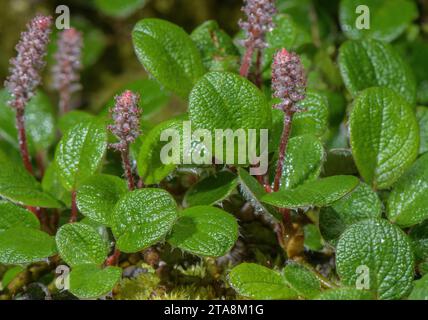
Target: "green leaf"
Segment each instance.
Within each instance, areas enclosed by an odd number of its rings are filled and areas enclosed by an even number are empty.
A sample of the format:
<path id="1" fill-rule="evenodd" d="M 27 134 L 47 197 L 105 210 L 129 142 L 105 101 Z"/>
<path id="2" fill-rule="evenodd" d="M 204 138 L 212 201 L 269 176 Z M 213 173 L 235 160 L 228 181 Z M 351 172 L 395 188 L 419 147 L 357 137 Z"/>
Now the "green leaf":
<path id="1" fill-rule="evenodd" d="M 324 239 L 333 244 L 335 244 L 340 236 L 345 230 L 346 228 L 355 223 L 368 218 L 380 218 L 382 211 L 382 204 L 376 193 L 365 183 L 360 183 L 352 192 L 336 202 L 330 207 L 324 208 L 320 211 L 319 218 L 319 226 Z"/>
<path id="2" fill-rule="evenodd" d="M 419 223 L 428 218 L 428 213 L 427 208 L 428 204 L 428 200 L 425 193 L 428 192 L 428 154 L 423 154 L 412 166 L 397 182 L 394 186 L 392 191 L 389 196 L 387 204 L 387 216 L 390 221 L 397 224 L 402 227 L 408 227 Z"/>
<path id="3" fill-rule="evenodd" d="M 70 208 L 71 205 L 71 192 L 70 192 L 64 188 L 60 180 L 58 170 L 54 161 L 49 164 L 46 170 L 42 180 L 42 189 L 46 192 L 52 195 L 63 203 Z"/>
<path id="4" fill-rule="evenodd" d="M 117 241 L 116 244 L 120 250 L 128 253 L 140 251 L 164 239 L 171 229 L 177 218 L 177 210 L 175 201 L 169 193 L 161 189 L 145 188 L 128 193 L 121 197 L 114 210 L 112 230 Z"/>
<path id="5" fill-rule="evenodd" d="M 185 194 L 183 202 L 186 207 L 190 207 L 198 205 L 212 205 L 216 203 L 220 202 L 227 198 L 236 188 L 238 181 L 233 173 L 226 171 L 221 171 L 200 181 L 191 187 Z"/>
<path id="6" fill-rule="evenodd" d="M 17 227 L 26 227 L 30 228 L 39 229 L 40 225 L 39 221 L 34 214 L 24 209 L 9 202 L 5 201 L 0 201 L 0 233 L 12 228 Z"/>
<path id="7" fill-rule="evenodd" d="M 410 300 L 428 300 L 428 275 L 425 275 L 425 276 L 418 280 L 414 281 L 414 286 L 408 298 Z"/>
<path id="8" fill-rule="evenodd" d="M 313 206 L 318 207 L 323 207 L 329 205 L 343 197 L 357 187 L 360 181 L 355 177 L 351 176 L 333 176 L 309 182 L 299 186 L 294 189 L 289 189 L 271 193 L 262 197 L 263 202 L 282 208 L 304 208 Z"/>
<path id="9" fill-rule="evenodd" d="M 304 135 L 291 138 L 288 143 L 280 184 L 280 189 L 290 189 L 295 188 L 302 184 L 316 179 L 320 174 L 324 157 L 324 149 L 319 139 L 311 135 Z M 274 176 L 274 170 L 277 168 L 275 164 L 272 168 L 272 176 Z"/>
<path id="10" fill-rule="evenodd" d="M 424 222 L 420 224 L 413 227 L 410 231 L 409 236 L 412 240 L 412 244 L 415 255 L 416 260 L 420 261 L 424 260 L 428 260 L 428 220 L 425 220 Z"/>
<path id="11" fill-rule="evenodd" d="M 0 290 L 4 290 L 21 272 L 25 271 L 25 268 L 21 266 L 14 266 L 6 271 L 4 274 L 0 284 Z"/>
<path id="12" fill-rule="evenodd" d="M 102 123 L 93 121 L 95 122 L 83 123 L 79 124 L 71 128 L 62 138 L 57 147 L 55 154 L 55 161 L 62 184 L 68 190 L 74 190 L 82 181 L 96 172 L 100 166 L 106 150 L 107 144 L 107 133 Z"/>
<path id="13" fill-rule="evenodd" d="M 418 15 L 418 10 L 416 5 L 413 1 L 405 0 L 342 0 L 339 9 L 339 18 L 342 30 L 347 37 L 351 39 L 371 38 L 380 40 L 390 42 L 399 37 Z M 357 24 L 365 15 L 361 12 L 355 10 L 362 5 L 367 6 L 368 9 L 367 18 L 361 21 L 369 23 L 369 28 L 358 28 Z"/>
<path id="14" fill-rule="evenodd" d="M 36 181 L 34 177 L 27 172 L 23 166 L 9 159 L 0 151 L 0 196 L 1 196 L 13 202 L 17 202 L 25 205 L 42 207 L 47 208 L 60 208 L 61 204 L 50 195 L 42 190 L 40 183 Z"/>
<path id="15" fill-rule="evenodd" d="M 273 299 L 293 299 L 299 295 L 295 290 L 288 287 L 285 280 L 279 272 L 267 268 L 263 266 L 252 263 L 242 263 L 232 269 L 229 275 L 229 282 L 236 292 L 240 295 L 254 299 L 266 300 Z"/>
<path id="16" fill-rule="evenodd" d="M 161 151 L 169 145 L 172 145 L 171 150 L 179 153 L 182 149 L 183 144 L 182 140 L 183 134 L 183 120 L 180 118 L 175 118 L 161 123 L 151 130 L 148 133 L 144 139 L 144 143 L 143 143 L 138 156 L 137 166 L 139 175 L 146 185 L 156 184 L 160 182 L 172 172 L 174 171 L 178 163 L 181 163 L 181 153 L 178 155 L 178 159 L 174 159 L 177 161 L 165 162 L 161 157 Z M 173 140 L 169 141 L 162 141 L 161 136 L 169 131 L 177 132 L 179 141 L 178 142 Z"/>
<path id="17" fill-rule="evenodd" d="M 318 295 L 321 291 L 321 285 L 319 281 L 315 275 L 311 271 L 305 267 L 296 263 L 290 263 L 284 268 L 283 273 L 284 278 L 287 284 L 298 293 L 298 295 L 302 297 L 311 299 Z"/>
<path id="18" fill-rule="evenodd" d="M 158 19 L 143 19 L 138 22 L 134 28 L 132 35 L 135 50 L 137 57 L 150 74 L 151 74 L 163 85 L 168 89 L 176 93 L 183 98 L 187 98 L 190 91 L 196 82 L 205 72 L 201 57 L 196 46 L 183 29 L 170 22 Z"/>
<path id="19" fill-rule="evenodd" d="M 89 113 L 82 111 L 77 110 L 73 110 L 65 114 L 59 119 L 58 126 L 61 132 L 64 134 L 73 127 L 80 123 L 87 123 L 93 121 L 95 118 L 95 116 Z"/>
<path id="20" fill-rule="evenodd" d="M 317 300 L 373 300 L 374 298 L 371 292 L 365 290 L 361 290 L 353 288 L 341 287 L 343 288 L 332 289 L 324 291 L 314 299 Z"/>
<path id="21" fill-rule="evenodd" d="M 108 244 L 102 239 L 100 234 L 92 227 L 88 225 L 80 223 L 70 223 L 62 226 L 58 231 L 56 235 L 56 242 L 59 253 L 61 257 L 68 265 L 73 266 L 84 264 L 91 264 L 91 263 L 99 265 L 103 263 L 107 257 L 109 250 Z"/>
<path id="22" fill-rule="evenodd" d="M 368 272 L 369 282 L 363 285 L 369 285 L 369 290 L 375 293 L 378 298 L 383 299 L 398 299 L 406 295 L 412 286 L 414 267 L 413 254 L 409 240 L 402 230 L 383 219 L 367 219 L 352 225 L 343 233 L 337 245 L 336 256 L 336 263 L 337 271 L 343 283 L 349 286 L 356 286 L 359 282 L 364 272 Z"/>
<path id="23" fill-rule="evenodd" d="M 203 256 L 219 257 L 225 255 L 233 246 L 237 240 L 238 236 L 238 224 L 235 218 L 230 214 L 218 208 L 207 206 L 195 206 L 179 212 L 179 217 L 173 228 L 171 233 L 167 240 L 173 246 L 196 255 Z"/>
<path id="24" fill-rule="evenodd" d="M 293 118 L 292 129 L 291 136 L 297 136 L 307 134 L 311 134 L 320 137 L 326 132 L 328 125 L 328 101 L 325 95 L 313 90 L 308 90 L 305 99 L 298 103 L 298 107 L 301 111 L 295 114 Z"/>
<path id="25" fill-rule="evenodd" d="M 322 250 L 323 246 L 323 243 L 320 231 L 318 227 L 316 225 L 312 224 L 308 224 L 304 226 L 304 246 L 313 251 L 318 251 Z"/>
<path id="26" fill-rule="evenodd" d="M 212 20 L 208 20 L 199 26 L 192 32 L 190 36 L 195 43 L 202 57 L 202 61 L 207 69 L 213 71 L 237 71 L 239 64 L 239 53 L 232 40 L 226 32 L 221 29 L 216 21 Z"/>
<path id="27" fill-rule="evenodd" d="M 390 45 L 376 40 L 364 40 L 360 41 L 347 41 L 340 47 L 338 60 L 341 73 L 345 84 L 350 93 L 355 96 L 361 91 L 367 88 L 378 86 L 386 87 L 395 91 L 399 94 L 409 103 L 412 105 L 416 102 L 416 85 L 414 77 L 408 65 Z"/>
<path id="28" fill-rule="evenodd" d="M 56 254 L 56 247 L 54 238 L 50 236 L 46 233 L 33 228 L 21 227 L 15 227 L 17 228 L 12 228 L 0 233 L 0 263 L 7 264 L 25 264 L 44 260 L 45 259 Z"/>
<path id="29" fill-rule="evenodd" d="M 126 193 L 128 189 L 125 181 L 118 177 L 110 175 L 100 174 L 89 177 L 84 180 L 77 190 L 76 202 L 80 212 L 94 221 L 104 225 L 109 226 L 112 224 L 112 215 L 114 207 L 122 195 Z"/>
<path id="30" fill-rule="evenodd" d="M 255 214 L 261 214 L 265 216 L 268 220 L 277 223 L 282 220 L 281 214 L 273 207 L 269 205 L 263 203 L 260 199 L 267 193 L 261 184 L 243 168 L 238 168 L 239 178 L 240 191 L 245 200 L 249 202 L 253 206 Z"/>
<path id="31" fill-rule="evenodd" d="M 410 106 L 398 95 L 388 88 L 371 88 L 362 92 L 355 101 L 350 117 L 350 142 L 356 165 L 362 177 L 375 189 L 385 189 L 390 187 L 417 158 L 419 146 L 419 136 L 417 120 Z"/>
<path id="32" fill-rule="evenodd" d="M 28 102 L 25 108 L 25 125 L 29 149 L 32 155 L 35 155 L 38 151 L 42 151 L 47 149 L 51 146 L 55 139 L 55 122 L 52 105 L 47 95 L 40 91 L 37 91 L 36 95 Z M 0 127 L 0 136 L 18 148 L 17 131 L 15 124 L 16 120 L 15 111 L 6 103 L 12 98 L 6 89 L 2 89 L 0 92 L 0 123 L 2 124 Z"/>
<path id="33" fill-rule="evenodd" d="M 419 125 L 420 133 L 420 140 L 419 155 L 428 151 L 428 108 L 420 106 L 421 107 L 417 107 L 416 112 L 416 117 Z"/>
<path id="34" fill-rule="evenodd" d="M 146 4 L 147 0 L 111 0 L 107 1 L 103 0 L 94 0 L 94 4 L 98 10 L 107 15 L 115 17 L 124 18 L 128 17 L 136 11 L 142 8 Z"/>
<path id="35" fill-rule="evenodd" d="M 218 139 L 214 139 L 216 130 L 240 130 L 245 132 L 247 138 L 245 144 L 249 139 L 249 134 L 248 129 L 254 129 L 259 137 L 260 133 L 258 129 L 269 129 L 271 125 L 271 110 L 262 92 L 248 80 L 235 74 L 227 72 L 210 72 L 200 79 L 192 90 L 189 100 L 189 117 L 196 129 L 205 129 L 211 132 L 213 139 L 209 142 L 212 144 L 210 150 L 214 150 L 215 143 L 220 144 L 225 140 L 222 136 L 216 135 Z M 229 146 L 225 142 L 226 149 L 223 153 L 223 158 L 230 153 L 233 146 L 236 159 L 238 152 L 242 146 L 235 141 L 233 145 Z M 217 150 L 212 153 L 216 154 Z"/>
<path id="36" fill-rule="evenodd" d="M 118 267 L 108 267 L 101 270 L 96 264 L 85 264 L 83 265 L 75 266 L 69 274 L 70 292 L 74 295 L 82 299 L 98 298 L 107 294 L 112 290 L 121 277 L 122 269 Z"/>

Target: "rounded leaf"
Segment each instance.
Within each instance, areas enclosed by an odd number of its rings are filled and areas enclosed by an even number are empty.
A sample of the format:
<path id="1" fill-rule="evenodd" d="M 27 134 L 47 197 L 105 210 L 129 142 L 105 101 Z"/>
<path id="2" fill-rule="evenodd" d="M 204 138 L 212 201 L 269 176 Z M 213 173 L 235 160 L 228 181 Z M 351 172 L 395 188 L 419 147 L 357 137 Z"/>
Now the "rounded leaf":
<path id="1" fill-rule="evenodd" d="M 377 194 L 365 183 L 360 183 L 352 192 L 336 202 L 330 207 L 324 208 L 320 211 L 319 220 L 319 224 L 320 230 L 324 239 L 334 244 L 345 230 L 348 227 L 354 223 L 370 218 L 380 218 L 382 213 L 382 204 Z"/>
<path id="2" fill-rule="evenodd" d="M 11 201 L 26 205 L 48 208 L 60 208 L 62 205 L 49 194 L 43 191 L 39 182 L 31 175 L 27 171 L 21 164 L 9 159 L 0 151 L 0 196 Z"/>
<path id="3" fill-rule="evenodd" d="M 288 287 L 285 280 L 279 272 L 269 269 L 263 266 L 252 263 L 242 263 L 232 269 L 229 275 L 229 282 L 236 292 L 241 295 L 249 298 L 266 300 L 273 299 L 292 299 L 297 298 L 298 294 L 295 290 Z"/>
<path id="4" fill-rule="evenodd" d="M 56 235 L 56 242 L 59 253 L 61 257 L 68 265 L 73 266 L 83 264 L 89 264 L 91 263 L 99 265 L 103 263 L 107 257 L 109 249 L 108 245 L 97 231 L 91 226 L 81 223 L 70 223 L 62 226 L 58 231 Z"/>
<path id="5" fill-rule="evenodd" d="M 319 139 L 311 135 L 304 135 L 291 138 L 289 141 L 287 148 L 280 185 L 281 189 L 291 189 L 309 181 L 315 180 L 320 174 L 324 157 L 324 149 Z M 271 167 L 276 168 L 276 165 Z"/>
<path id="6" fill-rule="evenodd" d="M 332 289 L 324 291 L 314 299 L 317 300 L 372 300 L 375 298 L 371 292 L 365 290 L 361 290 L 353 288 L 341 287 L 343 288 Z"/>
<path id="7" fill-rule="evenodd" d="M 112 222 L 112 228 L 118 249 L 127 253 L 136 252 L 146 248 L 164 239 L 171 229 L 177 218 L 177 210 L 175 201 L 169 193 L 161 189 L 145 188 L 128 193 L 121 197 L 114 210 Z"/>
<path id="8" fill-rule="evenodd" d="M 30 99 L 25 108 L 25 125 L 29 150 L 31 154 L 35 155 L 38 151 L 42 151 L 49 148 L 55 140 L 55 122 L 53 108 L 51 103 L 47 95 L 40 91 L 37 91 L 33 98 Z M 6 103 L 12 98 L 6 89 L 2 89 L 0 92 L 0 123 L 2 124 L 0 127 L 0 136 L 18 147 L 18 136 L 15 122 L 16 122 L 15 110 Z"/>
<path id="9" fill-rule="evenodd" d="M 236 130 L 244 130 L 248 142 L 249 134 L 248 129 L 255 129 L 258 136 L 259 134 L 259 129 L 269 129 L 271 125 L 271 110 L 262 92 L 248 80 L 235 74 L 227 72 L 210 72 L 200 79 L 192 90 L 189 100 L 189 117 L 193 126 L 197 129 L 205 129 L 209 131 L 213 138 L 210 142 L 212 143 L 212 150 L 214 150 L 216 131 L 223 130 L 223 134 L 229 128 L 234 134 Z M 235 156 L 237 155 L 238 149 L 237 143 L 231 146 L 234 147 Z M 223 154 L 229 155 L 226 153 L 232 151 L 229 147 Z"/>
<path id="10" fill-rule="evenodd" d="M 421 222 L 428 218 L 428 199 L 426 195 L 428 191 L 428 154 L 423 154 L 412 166 L 397 182 L 394 186 L 389 196 L 387 204 L 387 216 L 390 221 L 404 227 L 412 226 Z"/>
<path id="11" fill-rule="evenodd" d="M 305 99 L 298 103 L 298 107 L 301 111 L 296 113 L 293 117 L 291 136 L 297 136 L 307 134 L 316 135 L 314 136 L 321 137 L 325 133 L 328 127 L 328 100 L 326 96 L 316 91 L 308 90 Z"/>
<path id="12" fill-rule="evenodd" d="M 33 228 L 21 227 L 15 227 L 17 228 L 12 228 L 0 233 L 0 263 L 7 264 L 26 264 L 43 260 L 56 254 L 56 250 L 55 239 L 44 232 Z"/>
<path id="13" fill-rule="evenodd" d="M 185 194 L 183 202 L 186 207 L 190 207 L 200 205 L 212 205 L 225 199 L 236 189 L 238 182 L 235 175 L 228 171 L 222 171 L 203 179 L 191 187 Z"/>
<path id="14" fill-rule="evenodd" d="M 271 193 L 262 197 L 263 202 L 282 208 L 303 208 L 315 206 L 316 207 L 322 207 L 327 206 L 343 197 L 357 187 L 360 181 L 354 176 L 332 176 L 305 183 L 294 189 L 289 189 Z"/>
<path id="15" fill-rule="evenodd" d="M 40 225 L 39 221 L 33 213 L 9 202 L 5 201 L 0 201 L 0 233 L 12 228 L 17 227 L 26 227 L 30 228 L 39 229 Z"/>
<path id="16" fill-rule="evenodd" d="M 179 218 L 172 230 L 171 234 L 168 238 L 168 241 L 171 245 L 194 254 L 202 256 L 209 256 L 216 257 L 224 255 L 233 247 L 238 237 L 238 225 L 236 219 L 230 214 L 218 208 L 207 206 L 196 206 L 184 210 L 179 213 Z"/>
<path id="17" fill-rule="evenodd" d="M 398 95 L 388 88 L 370 88 L 361 93 L 355 101 L 350 117 L 350 142 L 356 165 L 362 177 L 375 189 L 385 189 L 390 187 L 417 158 L 419 146 L 419 134 L 417 121 L 414 113 L 410 106 Z"/>
<path id="18" fill-rule="evenodd" d="M 416 85 L 414 77 L 408 65 L 390 45 L 377 40 L 363 40 L 359 41 L 347 41 L 340 47 L 338 60 L 341 73 L 345 84 L 350 93 L 355 96 L 361 91 L 367 88 L 378 86 L 386 87 L 393 90 L 404 98 L 409 103 L 413 105 L 416 100 Z"/>
<path id="19" fill-rule="evenodd" d="M 195 83 L 205 72 L 201 57 L 197 48 L 187 33 L 180 27 L 168 21 L 157 19 L 143 19 L 136 24 L 132 33 L 134 49 L 139 60 L 147 70 L 151 74 L 163 85 L 168 89 L 176 93 L 181 97 L 186 98 Z"/>
<path id="20" fill-rule="evenodd" d="M 315 275 L 311 271 L 305 267 L 296 263 L 290 263 L 284 268 L 283 273 L 284 278 L 287 284 L 297 292 L 301 296 L 305 298 L 312 298 L 318 295 L 321 291 L 321 285 L 319 281 Z"/>
<path id="21" fill-rule="evenodd" d="M 408 293 L 412 286 L 414 267 L 413 254 L 409 240 L 405 234 L 397 227 L 382 219 L 368 219 L 352 225 L 343 233 L 337 245 L 336 256 L 336 261 L 337 271 L 343 283 L 349 286 L 356 286 L 363 272 L 366 272 L 369 277 L 369 283 L 363 283 L 369 286 L 369 290 L 373 292 L 381 299 L 399 299 Z"/>
<path id="22" fill-rule="evenodd" d="M 92 220 L 101 224 L 108 226 L 112 225 L 111 218 L 114 207 L 122 195 L 128 191 L 126 183 L 123 179 L 112 175 L 99 174 L 90 177 L 84 180 L 77 190 L 76 202 L 80 212 Z"/>
<path id="23" fill-rule="evenodd" d="M 107 145 L 107 134 L 105 126 L 100 122 L 93 121 L 85 123 L 78 124 L 70 129 L 63 137 L 58 144 L 55 154 L 55 161 L 61 181 L 64 186 L 67 190 L 73 190 L 85 179 L 95 173 L 99 168 L 105 153 Z"/>
<path id="24" fill-rule="evenodd" d="M 122 269 L 118 267 L 108 267 L 101 270 L 97 265 L 91 264 L 86 264 L 73 267 L 73 268 L 69 275 L 70 292 L 74 295 L 82 299 L 86 299 L 97 298 L 105 295 L 112 291 L 112 290 L 121 277 Z"/>

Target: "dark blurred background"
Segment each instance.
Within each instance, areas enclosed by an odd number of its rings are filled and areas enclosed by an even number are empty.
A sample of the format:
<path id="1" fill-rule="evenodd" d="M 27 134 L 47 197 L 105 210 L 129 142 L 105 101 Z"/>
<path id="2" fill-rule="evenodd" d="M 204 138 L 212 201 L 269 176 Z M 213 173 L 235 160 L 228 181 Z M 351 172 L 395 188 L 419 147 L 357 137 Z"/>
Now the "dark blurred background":
<path id="1" fill-rule="evenodd" d="M 240 8 L 242 4 L 242 0 L 141 0 L 136 7 L 129 10 L 123 7 L 120 0 L 0 0 L 0 66 L 0 83 L 4 81 L 8 72 L 9 59 L 15 55 L 14 47 L 19 39 L 20 32 L 25 29 L 25 25 L 36 13 L 49 14 L 55 16 L 55 8 L 59 5 L 66 5 L 70 8 L 71 24 L 84 31 L 86 37 L 83 62 L 84 68 L 82 75 L 83 90 L 81 94 L 80 107 L 98 111 L 115 90 L 128 81 L 144 76 L 142 67 L 134 55 L 131 38 L 131 31 L 136 22 L 145 17 L 156 17 L 166 19 L 183 27 L 186 31 L 190 32 L 201 23 L 209 19 L 217 19 L 221 27 L 233 35 L 238 31 L 237 22 L 241 15 Z M 110 11 L 115 6 L 121 10 Z M 49 85 L 44 85 L 45 89 L 49 89 Z M 47 59 L 52 63 L 52 56 Z M 45 82 L 49 82 L 48 76 Z"/>

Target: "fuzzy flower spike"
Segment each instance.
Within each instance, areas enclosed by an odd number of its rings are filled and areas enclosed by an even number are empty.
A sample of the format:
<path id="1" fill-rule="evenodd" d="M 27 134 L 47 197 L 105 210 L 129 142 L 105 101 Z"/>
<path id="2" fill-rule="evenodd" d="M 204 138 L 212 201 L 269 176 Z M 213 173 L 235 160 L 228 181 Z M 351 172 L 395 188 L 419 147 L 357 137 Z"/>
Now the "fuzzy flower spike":
<path id="1" fill-rule="evenodd" d="M 274 191 L 278 191 L 288 142 L 294 113 L 298 111 L 296 104 L 305 98 L 306 84 L 306 78 L 300 58 L 294 53 L 289 53 L 286 49 L 282 49 L 275 54 L 272 66 L 272 89 L 274 97 L 281 99 L 281 102 L 276 105 L 275 108 L 283 110 L 285 114 L 283 130 L 280 143 L 279 151 L 279 155 L 274 182 Z"/>
<path id="2" fill-rule="evenodd" d="M 66 113 L 70 108 L 70 102 L 72 93 L 73 93 L 81 88 L 79 81 L 80 81 L 80 71 L 82 67 L 81 62 L 81 54 L 83 42 L 81 33 L 73 28 L 64 30 L 60 33 L 57 44 L 58 50 L 55 55 L 56 63 L 52 69 L 53 77 L 53 87 L 60 92 L 60 109 L 62 113 Z"/>
<path id="3" fill-rule="evenodd" d="M 41 81 L 40 73 L 45 65 L 44 57 L 46 56 L 47 49 L 47 45 L 49 41 L 50 27 L 52 22 L 52 18 L 47 16 L 38 15 L 27 24 L 27 31 L 21 33 L 20 41 L 16 46 L 17 56 L 10 60 L 10 74 L 5 82 L 5 86 L 11 94 L 12 98 L 8 103 L 16 110 L 16 123 L 21 154 L 25 167 L 32 174 L 32 168 L 29 155 L 25 131 L 24 114 L 24 110 L 27 103 L 34 95 L 37 87 Z"/>
<path id="4" fill-rule="evenodd" d="M 135 187 L 134 179 L 132 174 L 132 170 L 129 158 L 129 145 L 137 139 L 141 132 L 140 129 L 140 121 L 141 111 L 138 106 L 139 100 L 140 99 L 139 95 L 134 93 L 129 90 L 125 90 L 122 94 L 115 97 L 115 105 L 111 111 L 114 124 L 108 126 L 108 129 L 118 138 L 119 142 L 110 145 L 111 148 L 115 149 L 121 153 L 123 165 L 128 183 L 129 190 L 133 190 Z"/>
<path id="5" fill-rule="evenodd" d="M 247 17 L 247 21 L 239 21 L 239 26 L 246 32 L 246 38 L 243 42 L 243 44 L 246 48 L 246 52 L 243 58 L 241 66 L 240 73 L 242 76 L 247 77 L 254 51 L 258 48 L 258 55 L 267 45 L 265 38 L 266 33 L 272 31 L 274 27 L 273 18 L 274 14 L 276 13 L 275 0 L 246 0 L 242 10 Z"/>

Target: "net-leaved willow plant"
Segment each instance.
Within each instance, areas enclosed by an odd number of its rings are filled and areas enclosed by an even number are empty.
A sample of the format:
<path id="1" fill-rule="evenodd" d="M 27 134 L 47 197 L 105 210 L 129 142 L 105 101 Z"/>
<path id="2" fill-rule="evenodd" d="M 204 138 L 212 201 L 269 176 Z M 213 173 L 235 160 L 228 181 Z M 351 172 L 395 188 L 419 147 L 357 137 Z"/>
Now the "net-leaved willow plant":
<path id="1" fill-rule="evenodd" d="M 213 21 L 205 22 L 189 34 L 173 23 L 157 19 L 143 19 L 135 25 L 132 36 L 136 55 L 147 72 L 166 89 L 188 103 L 188 112 L 159 124 L 150 130 L 142 130 L 141 120 L 146 92 L 124 91 L 117 95 L 110 108 L 110 116 L 71 111 L 73 95 L 79 87 L 79 74 L 82 49 L 82 34 L 73 29 L 59 33 L 53 76 L 59 99 L 59 125 L 46 132 L 46 119 L 29 117 L 43 111 L 47 97 L 37 89 L 49 38 L 51 18 L 42 16 L 35 17 L 21 36 L 1 98 L 16 115 L 17 136 L 10 139 L 21 152 L 22 164 L 10 155 L 0 151 L 0 264 L 27 266 L 47 259 L 52 266 L 64 264 L 70 266 L 69 291 L 79 298 L 97 298 L 107 295 L 120 281 L 122 274 L 121 262 L 131 253 L 150 252 L 157 257 L 151 265 L 160 269 L 159 257 L 168 246 L 199 257 L 219 257 L 232 263 L 222 286 L 231 286 L 239 296 L 258 299 L 397 299 L 427 295 L 426 277 L 418 281 L 428 257 L 426 248 L 427 230 L 428 155 L 419 155 L 419 128 L 415 113 L 416 85 L 410 70 L 391 45 L 380 40 L 353 39 L 343 43 L 339 50 L 338 61 L 344 84 L 352 99 L 348 123 L 350 148 L 325 151 L 323 143 L 327 128 L 328 101 L 323 94 L 307 87 L 307 75 L 300 56 L 292 50 L 299 46 L 282 47 L 290 31 L 289 17 L 277 12 L 274 0 L 247 0 L 244 4 L 239 41 L 235 41 Z M 251 176 L 249 164 L 206 165 L 164 163 L 160 157 L 162 148 L 168 143 L 160 138 L 165 130 L 174 129 L 181 135 L 184 121 L 191 121 L 192 128 L 213 132 L 217 129 L 269 129 L 269 168 L 266 174 Z M 266 237 L 274 236 L 282 263 L 274 269 L 266 267 L 271 263 L 237 263 L 232 260 L 240 246 L 238 236 L 246 237 L 246 231 L 237 224 L 243 207 L 253 219 L 268 227 Z M 318 270 L 317 261 L 335 256 L 335 265 L 328 270 Z M 194 140 L 190 152 L 203 152 L 203 141 Z M 59 141 L 53 149 L 56 128 L 62 133 Z M 230 209 L 238 198 L 239 210 Z"/>

